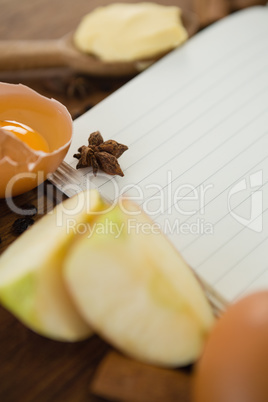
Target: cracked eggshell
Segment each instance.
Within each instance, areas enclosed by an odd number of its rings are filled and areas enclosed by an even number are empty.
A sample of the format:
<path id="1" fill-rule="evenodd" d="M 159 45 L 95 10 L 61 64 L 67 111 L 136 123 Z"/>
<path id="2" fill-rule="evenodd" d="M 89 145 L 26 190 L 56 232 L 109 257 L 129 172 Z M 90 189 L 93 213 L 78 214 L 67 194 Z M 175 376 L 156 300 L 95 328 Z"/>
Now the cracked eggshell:
<path id="1" fill-rule="evenodd" d="M 0 198 L 15 196 L 30 190 L 45 181 L 48 174 L 54 172 L 65 157 L 71 143 L 72 135 L 72 119 L 66 107 L 56 100 L 47 98 L 41 95 L 35 91 L 23 85 L 0 83 L 0 120 L 10 120 L 19 122 L 25 124 L 35 130 L 45 138 L 49 146 L 50 152 L 36 151 L 32 149 L 11 133 L 3 129 L 0 129 Z"/>

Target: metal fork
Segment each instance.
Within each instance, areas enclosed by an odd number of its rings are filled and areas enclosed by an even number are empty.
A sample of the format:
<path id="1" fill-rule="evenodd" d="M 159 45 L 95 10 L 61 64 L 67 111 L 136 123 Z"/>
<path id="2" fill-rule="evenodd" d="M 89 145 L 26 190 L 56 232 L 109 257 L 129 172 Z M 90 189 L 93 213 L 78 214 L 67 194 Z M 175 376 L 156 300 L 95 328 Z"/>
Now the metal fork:
<path id="1" fill-rule="evenodd" d="M 48 176 L 48 180 L 67 196 L 70 197 L 84 190 L 85 188 L 83 184 L 83 179 L 80 173 L 65 162 L 62 162 L 56 171 Z"/>
<path id="2" fill-rule="evenodd" d="M 53 174 L 49 175 L 48 180 L 54 185 L 62 192 L 69 197 L 70 197 L 86 189 L 86 186 L 84 182 L 83 178 L 79 172 L 64 161 L 58 168 Z M 219 295 L 208 284 L 204 282 L 199 278 L 199 279 L 212 306 L 215 315 L 220 316 L 227 306 L 227 302 L 219 297 Z"/>

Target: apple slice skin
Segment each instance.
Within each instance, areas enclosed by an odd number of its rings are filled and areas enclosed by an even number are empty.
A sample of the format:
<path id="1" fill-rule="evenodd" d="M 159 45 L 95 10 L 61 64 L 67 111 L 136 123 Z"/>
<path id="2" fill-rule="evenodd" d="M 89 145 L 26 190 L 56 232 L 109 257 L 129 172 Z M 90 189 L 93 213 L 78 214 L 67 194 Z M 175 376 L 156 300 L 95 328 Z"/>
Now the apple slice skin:
<path id="1" fill-rule="evenodd" d="M 11 312 L 27 326 L 37 333 L 56 340 L 67 341 L 73 341 L 85 339 L 92 334 L 92 330 L 77 310 L 71 298 L 62 276 L 62 263 L 70 245 L 78 236 L 74 228 L 82 222 L 87 222 L 93 219 L 91 212 L 100 210 L 105 206 L 97 192 L 86 192 L 65 201 L 55 207 L 53 211 L 43 217 L 24 233 L 0 256 L 0 300 L 3 306 Z M 68 232 L 67 227 L 69 218 L 72 222 L 72 229 Z"/>
<path id="2" fill-rule="evenodd" d="M 97 219 L 91 236 L 85 236 L 72 247 L 64 264 L 65 279 L 74 300 L 81 313 L 94 330 L 116 347 L 128 355 L 145 362 L 168 367 L 175 367 L 189 364 L 196 360 L 201 354 L 206 337 L 214 322 L 213 313 L 197 280 L 191 270 L 163 234 L 147 233 L 152 221 L 142 212 L 134 216 L 129 216 L 117 206 L 110 212 Z M 129 211 L 134 211 L 137 206 L 126 200 L 125 205 Z M 142 227 L 146 227 L 146 233 L 142 233 Z M 116 224 L 118 229 L 116 234 Z"/>

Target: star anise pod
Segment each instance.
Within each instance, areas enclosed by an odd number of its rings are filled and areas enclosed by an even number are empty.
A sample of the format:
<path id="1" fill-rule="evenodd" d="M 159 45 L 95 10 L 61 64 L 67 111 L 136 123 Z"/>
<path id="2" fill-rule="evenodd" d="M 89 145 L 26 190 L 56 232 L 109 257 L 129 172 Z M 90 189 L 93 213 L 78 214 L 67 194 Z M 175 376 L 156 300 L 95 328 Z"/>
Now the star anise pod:
<path id="1" fill-rule="evenodd" d="M 120 166 L 117 160 L 128 148 L 127 146 L 119 143 L 113 140 L 109 140 L 104 142 L 103 138 L 99 131 L 91 133 L 88 139 L 88 146 L 82 146 L 78 149 L 78 153 L 73 155 L 73 156 L 79 160 L 76 167 L 78 169 L 86 167 L 92 166 L 93 170 L 95 177 L 99 169 L 110 175 L 115 175 L 124 176 Z"/>

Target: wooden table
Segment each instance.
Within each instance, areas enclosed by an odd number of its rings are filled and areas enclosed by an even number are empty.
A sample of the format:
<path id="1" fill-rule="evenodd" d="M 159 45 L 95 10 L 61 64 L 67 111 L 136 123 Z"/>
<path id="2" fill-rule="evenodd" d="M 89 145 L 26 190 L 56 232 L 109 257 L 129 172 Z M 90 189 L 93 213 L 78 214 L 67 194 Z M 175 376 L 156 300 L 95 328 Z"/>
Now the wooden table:
<path id="1" fill-rule="evenodd" d="M 105 395 L 109 398 L 117 400 L 154 402 L 160 400 L 167 402 L 175 400 L 165 391 L 176 383 L 177 400 L 185 402 L 190 400 L 191 378 L 191 368 L 171 372 L 171 376 L 161 382 L 163 372 L 142 365 L 132 366 L 118 355 L 111 354 L 111 347 L 97 336 L 85 341 L 73 344 L 51 341 L 30 331 L 21 324 L 8 312 L 0 307 L 0 402 L 28 402 L 32 401 L 47 402 L 71 402 L 100 401 L 105 400 L 93 394 Z M 0 0 L 0 39 L 41 39 L 58 38 L 76 28 L 82 16 L 101 3 L 96 0 L 23 0 Z M 12 72 L 0 73 L 0 81 L 26 84 L 47 96 L 56 98 L 66 105 L 74 118 L 97 103 L 126 82 L 129 78 L 100 78 L 78 75 L 66 69 L 55 69 L 50 71 Z M 46 184 L 14 199 L 16 205 L 32 204 L 47 212 L 57 203 L 53 193 L 47 192 L 48 184 Z M 11 211 L 4 200 L 0 200 L 0 252 L 4 251 L 17 237 L 12 228 L 14 221 L 20 217 Z M 118 377 L 124 377 L 124 372 L 129 375 L 139 372 L 145 380 L 140 381 L 141 375 L 129 388 L 116 384 Z M 164 4 L 175 4 L 190 9 L 197 5 L 197 1 L 182 0 L 178 1 L 166 0 Z M 152 379 L 156 379 L 160 388 L 158 396 L 153 391 Z M 104 363 L 96 378 L 96 369 L 106 356 Z M 205 1 L 206 5 L 216 2 L 215 0 Z M 91 383 L 95 375 L 95 384 L 92 389 Z M 136 397 L 130 393 L 136 388 Z M 33 219 L 38 220 L 41 215 L 37 214 Z M 106 0 L 102 4 L 110 3 L 112 1 Z M 110 390 L 115 387 L 115 394 Z M 202 11 L 204 16 L 204 1 Z M 211 13 L 210 20 L 214 19 Z"/>

